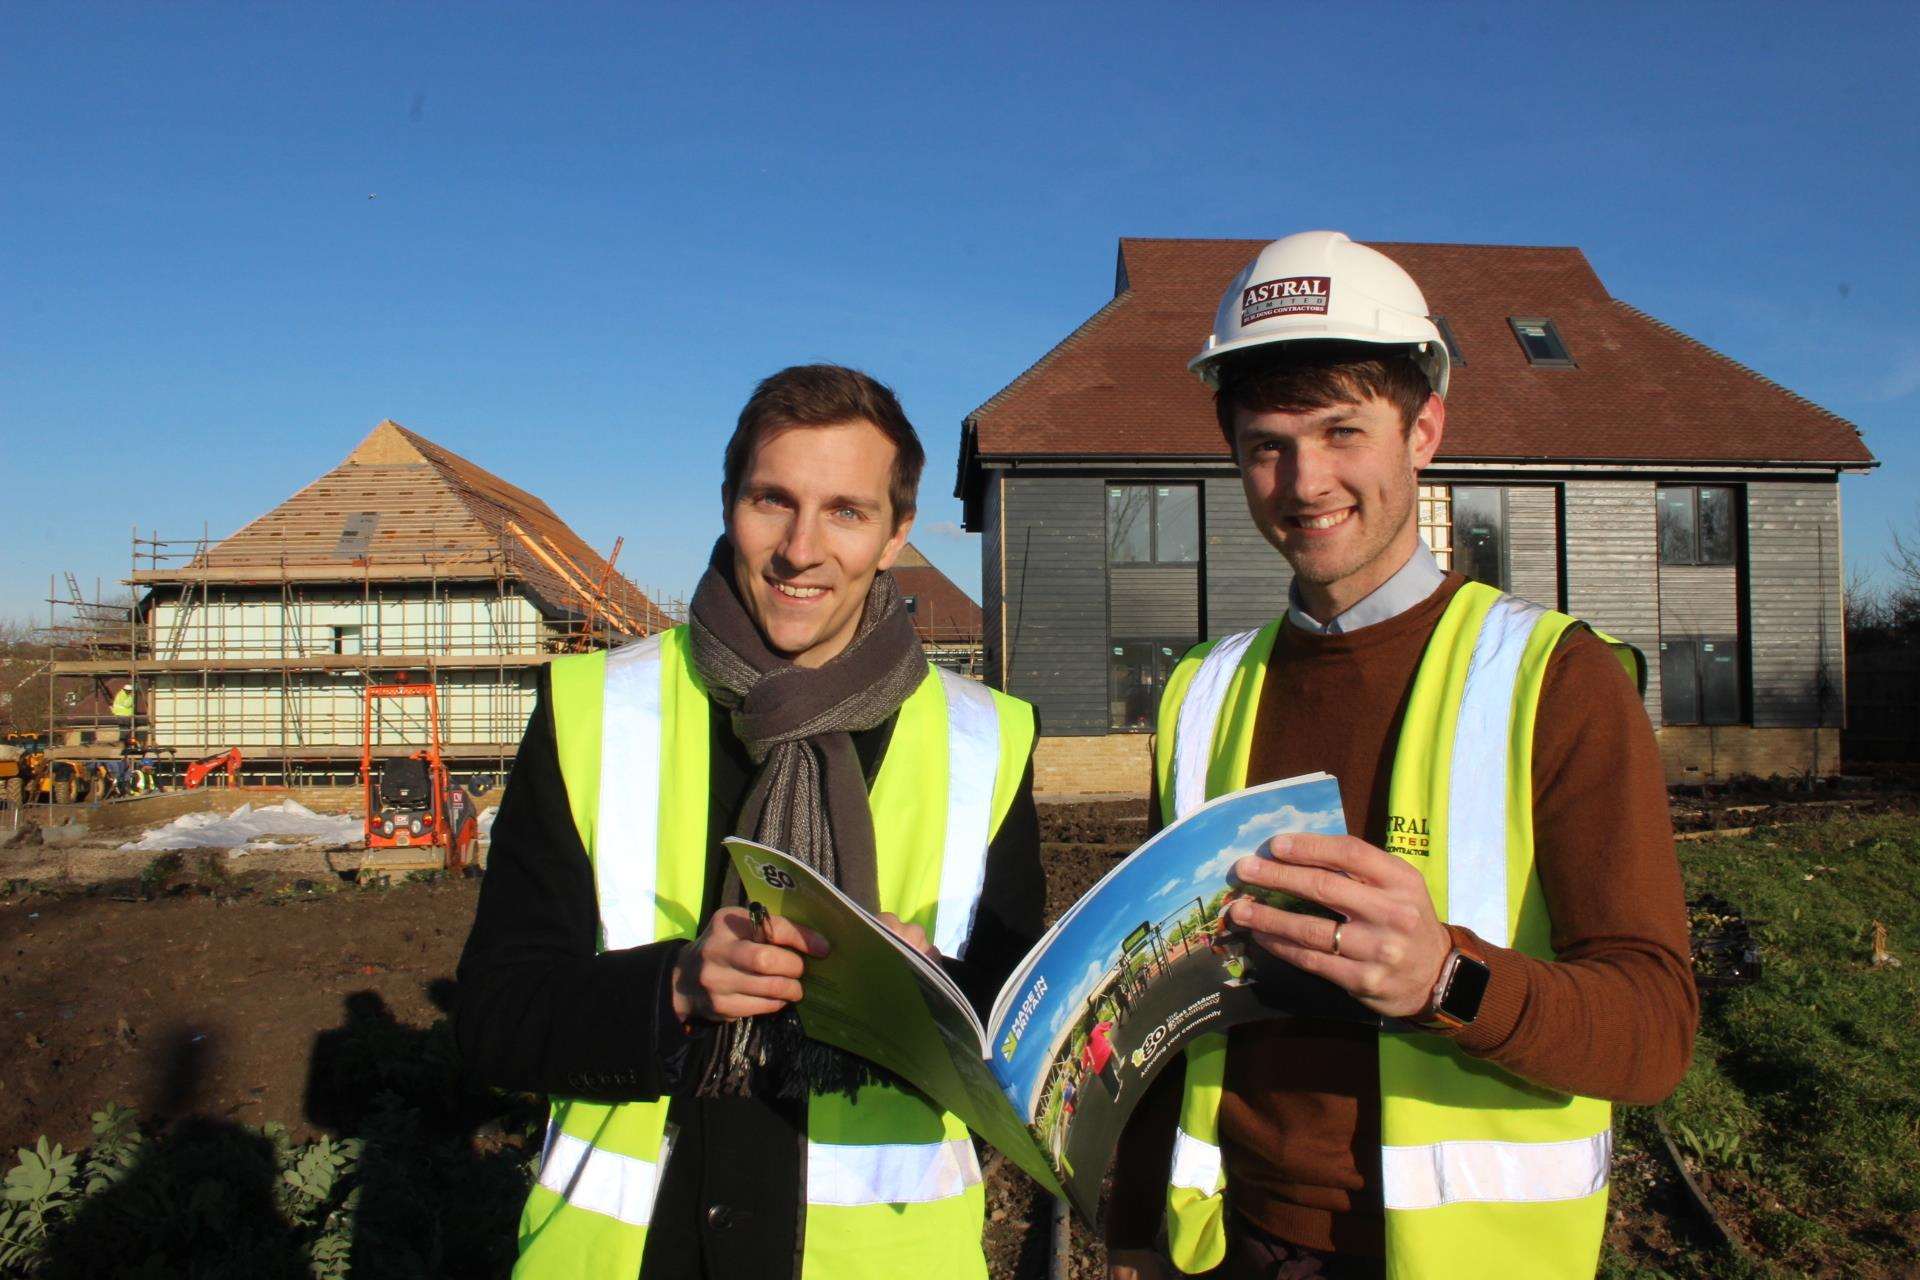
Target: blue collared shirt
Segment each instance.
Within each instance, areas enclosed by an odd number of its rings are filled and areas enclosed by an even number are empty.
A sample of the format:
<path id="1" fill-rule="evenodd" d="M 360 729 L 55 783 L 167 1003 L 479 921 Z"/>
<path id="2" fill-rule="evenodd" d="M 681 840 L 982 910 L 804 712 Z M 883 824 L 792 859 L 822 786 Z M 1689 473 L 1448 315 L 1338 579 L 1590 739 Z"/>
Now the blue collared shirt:
<path id="1" fill-rule="evenodd" d="M 1363 599 L 1325 624 L 1315 621 L 1302 607 L 1297 583 L 1290 586 L 1290 605 L 1287 616 L 1288 624 L 1311 634 L 1345 634 L 1390 619 L 1424 601 L 1442 584 L 1445 575 L 1424 540 L 1420 540 L 1406 563 L 1391 577 Z"/>

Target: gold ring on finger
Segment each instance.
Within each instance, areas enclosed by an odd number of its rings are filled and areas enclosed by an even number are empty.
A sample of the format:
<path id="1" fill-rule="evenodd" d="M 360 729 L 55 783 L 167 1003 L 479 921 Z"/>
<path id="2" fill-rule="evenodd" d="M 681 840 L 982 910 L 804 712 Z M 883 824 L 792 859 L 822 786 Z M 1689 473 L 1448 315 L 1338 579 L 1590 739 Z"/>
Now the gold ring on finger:
<path id="1" fill-rule="evenodd" d="M 1345 921 L 1335 922 L 1331 941 L 1330 954 L 1339 956 L 1341 952 L 1341 935 Z"/>

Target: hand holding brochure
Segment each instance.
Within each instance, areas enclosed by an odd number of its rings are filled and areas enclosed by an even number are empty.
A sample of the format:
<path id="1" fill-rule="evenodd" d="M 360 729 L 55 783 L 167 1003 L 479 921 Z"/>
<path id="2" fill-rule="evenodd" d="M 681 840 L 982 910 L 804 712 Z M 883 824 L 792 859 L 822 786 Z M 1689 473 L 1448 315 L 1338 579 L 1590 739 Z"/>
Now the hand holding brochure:
<path id="1" fill-rule="evenodd" d="M 1155 1076 L 1193 1036 L 1287 1013 L 1377 1023 L 1379 1019 L 1331 985 L 1280 962 L 1224 921 L 1226 905 L 1249 892 L 1230 878 L 1231 865 L 1275 834 L 1302 831 L 1345 834 L 1338 784 L 1324 773 L 1266 784 L 1220 798 L 1166 828 L 1124 860 L 1060 918 L 1003 985 L 984 1027 L 949 976 L 812 870 L 779 851 L 736 838 L 727 842 L 751 899 L 829 938 L 831 954 L 808 962 L 799 1014 L 807 1035 L 865 1057 L 912 1083 L 1091 1220 L 1108 1163 L 1127 1118 Z"/>

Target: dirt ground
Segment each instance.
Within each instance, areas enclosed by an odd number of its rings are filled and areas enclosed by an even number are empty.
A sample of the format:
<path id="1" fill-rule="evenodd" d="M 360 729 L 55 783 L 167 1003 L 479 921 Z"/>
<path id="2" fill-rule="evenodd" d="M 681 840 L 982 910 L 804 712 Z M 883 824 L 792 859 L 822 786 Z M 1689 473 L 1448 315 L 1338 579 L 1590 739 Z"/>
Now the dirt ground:
<path id="1" fill-rule="evenodd" d="M 441 1022 L 451 1002 L 455 964 L 473 913 L 478 882 L 440 879 L 355 889 L 352 851 L 305 849 L 230 857 L 217 851 L 183 854 L 177 865 L 114 849 L 141 829 L 190 811 L 236 807 L 242 796 L 216 791 L 169 795 L 78 811 L 91 828 L 83 843 L 61 849 L 43 845 L 32 835 L 0 850 L 0 1139 L 7 1151 L 44 1134 L 72 1149 L 89 1143 L 91 1112 L 118 1100 L 160 1125 L 190 1116 L 255 1125 L 278 1120 L 300 1137 L 339 1130 L 340 1100 L 317 1088 L 330 1049 L 372 1027 L 389 1042 L 427 1051 L 447 1039 Z M 1041 807 L 1050 921 L 1145 838 L 1144 804 L 1128 801 Z M 988 1159 L 989 1257 L 997 1280 L 1031 1280 L 1047 1273 L 1053 1202 L 997 1156 Z M 1769 818 L 1779 806 L 1807 802 L 1911 808 L 1914 795 L 1895 786 L 1892 794 L 1808 796 L 1763 791 L 1676 798 L 1677 826 L 1721 830 Z M 262 789 L 243 796 L 261 805 L 289 796 L 317 812 L 349 812 L 360 802 L 357 790 Z M 1071 1276 L 1104 1277 L 1104 1254 L 1082 1223 L 1074 1223 Z M 1647 1222 L 1615 1225 L 1615 1234 L 1660 1229 Z"/>
<path id="2" fill-rule="evenodd" d="M 161 1125 L 191 1116 L 254 1125 L 278 1120 L 300 1138 L 338 1130 L 339 1100 L 320 1096 L 329 1051 L 374 1024 L 404 1043 L 422 1045 L 451 1003 L 455 965 L 474 911 L 478 882 L 440 879 L 356 889 L 349 878 L 358 854 L 309 848 L 232 857 L 214 850 L 181 853 L 176 866 L 149 853 L 117 851 L 141 829 L 187 813 L 273 803 L 290 796 L 316 812 L 349 812 L 360 802 L 356 790 L 252 789 L 171 794 L 71 811 L 90 828 L 78 845 L 43 846 L 31 832 L 0 853 L 0 1151 L 31 1144 L 41 1133 L 72 1150 L 90 1142 L 91 1113 L 116 1100 Z M 1055 806 L 1042 809 L 1050 920 L 1099 879 L 1145 835 L 1139 802 Z M 995 1277 L 1024 1280 L 1046 1274 L 1053 1203 L 1005 1161 L 989 1159 L 989 1255 Z M 1105 1275 L 1099 1247 L 1076 1225 L 1074 1277 Z"/>

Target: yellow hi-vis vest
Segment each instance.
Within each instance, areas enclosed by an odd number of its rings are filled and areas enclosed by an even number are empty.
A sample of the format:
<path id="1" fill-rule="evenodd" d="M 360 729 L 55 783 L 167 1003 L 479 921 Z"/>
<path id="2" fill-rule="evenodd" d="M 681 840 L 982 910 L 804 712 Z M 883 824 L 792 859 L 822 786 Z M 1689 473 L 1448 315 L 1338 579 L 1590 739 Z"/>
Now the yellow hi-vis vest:
<path id="1" fill-rule="evenodd" d="M 1382 1034 L 1378 1041 L 1387 1273 L 1393 1280 L 1518 1275 L 1534 1280 L 1594 1276 L 1604 1227 L 1611 1140 L 1609 1103 L 1538 1087 L 1461 1051 L 1446 1038 L 1424 1033 Z M 1550 923 L 1535 868 L 1532 829 L 1532 748 L 1534 721 L 1549 658 L 1573 619 L 1471 581 L 1447 605 L 1421 660 L 1395 751 L 1390 781 L 1388 849 L 1422 870 L 1438 915 L 1492 943 L 1551 960 Z M 1156 778 L 1166 820 L 1189 813 L 1207 799 L 1244 787 L 1262 681 L 1282 621 L 1195 648 L 1173 671 L 1160 708 Z M 1227 1037 L 1200 1036 L 1186 1049 L 1186 1076 L 1168 1195 L 1169 1244 L 1174 1263 L 1190 1275 L 1217 1266 L 1226 1253 L 1225 1179 L 1218 1139 L 1218 1111 L 1227 1056 Z M 1643 685 L 1639 651 L 1603 636 Z"/>
<path id="2" fill-rule="evenodd" d="M 688 632 L 678 628 L 610 652 L 563 658 L 552 664 L 552 706 L 559 761 L 574 821 L 593 866 L 603 951 L 697 935 L 709 852 L 710 702 L 691 664 Z M 986 1275 L 981 1240 L 985 1189 L 965 1125 L 912 1093 L 869 1085 L 853 1100 L 834 1094 L 808 1100 L 802 1280 L 870 1277 L 969 1280 Z M 932 667 L 901 707 L 871 794 L 880 908 L 922 926 L 943 955 L 962 955 L 983 883 L 987 850 L 1019 787 L 1035 736 L 1028 705 Z M 651 1211 L 671 1152 L 667 1099 L 615 1104 L 555 1096 L 540 1172 L 521 1215 L 516 1277 L 634 1279 L 640 1272 Z"/>

